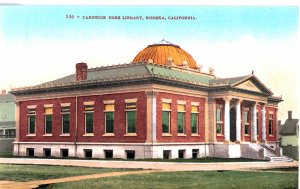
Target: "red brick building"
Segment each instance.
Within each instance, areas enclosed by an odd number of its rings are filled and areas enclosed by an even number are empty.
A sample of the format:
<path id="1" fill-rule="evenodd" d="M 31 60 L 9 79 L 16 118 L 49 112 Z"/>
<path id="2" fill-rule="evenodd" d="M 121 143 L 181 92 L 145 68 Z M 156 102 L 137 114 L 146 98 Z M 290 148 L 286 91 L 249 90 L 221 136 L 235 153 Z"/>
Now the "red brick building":
<path id="1" fill-rule="evenodd" d="M 201 66 L 196 64 L 192 56 L 175 44 L 154 44 L 147 47 L 138 53 L 131 63 L 89 69 L 86 63 L 76 63 L 76 72 L 65 77 L 32 87 L 20 88 L 13 89 L 10 93 L 14 94 L 16 99 L 17 138 L 14 144 L 14 155 L 23 156 L 62 156 L 104 158 L 192 158 L 208 156 L 219 157 L 235 157 L 262 158 L 275 154 L 280 155 L 280 149 L 277 145 L 276 131 L 278 103 L 283 100 L 277 97 L 253 74 L 239 77 L 227 78 L 219 78 L 215 76 L 211 68 L 208 73 L 202 72 Z"/>

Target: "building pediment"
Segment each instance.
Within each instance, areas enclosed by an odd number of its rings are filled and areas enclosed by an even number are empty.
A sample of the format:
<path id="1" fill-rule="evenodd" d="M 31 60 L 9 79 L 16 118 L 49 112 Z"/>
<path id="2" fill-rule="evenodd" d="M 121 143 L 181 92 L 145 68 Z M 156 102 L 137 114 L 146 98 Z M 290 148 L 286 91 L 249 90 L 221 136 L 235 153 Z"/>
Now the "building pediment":
<path id="1" fill-rule="evenodd" d="M 256 84 L 249 80 L 248 80 L 234 87 L 237 88 L 251 91 L 260 92 L 264 92 L 257 86 L 256 85 Z"/>
<path id="2" fill-rule="evenodd" d="M 232 84 L 231 86 L 234 88 L 239 89 L 255 92 L 268 94 L 270 95 L 274 94 L 256 77 L 256 76 L 252 74 L 253 75 L 249 75 L 249 77 L 244 78 L 244 79 Z"/>

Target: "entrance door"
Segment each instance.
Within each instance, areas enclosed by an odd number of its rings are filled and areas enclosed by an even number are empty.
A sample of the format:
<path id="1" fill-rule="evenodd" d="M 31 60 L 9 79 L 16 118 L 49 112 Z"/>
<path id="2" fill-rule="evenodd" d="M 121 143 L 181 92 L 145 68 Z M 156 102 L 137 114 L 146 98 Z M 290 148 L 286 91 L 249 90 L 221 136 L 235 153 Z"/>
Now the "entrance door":
<path id="1" fill-rule="evenodd" d="M 235 108 L 231 108 L 230 111 L 230 141 L 234 142 L 235 140 L 236 142 L 236 110 Z"/>

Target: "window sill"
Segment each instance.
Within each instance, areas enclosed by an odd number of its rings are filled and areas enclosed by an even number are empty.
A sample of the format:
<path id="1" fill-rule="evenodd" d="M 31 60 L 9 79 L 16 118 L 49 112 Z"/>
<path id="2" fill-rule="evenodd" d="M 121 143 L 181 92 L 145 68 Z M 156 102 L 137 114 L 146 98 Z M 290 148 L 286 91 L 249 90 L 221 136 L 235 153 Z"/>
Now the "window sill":
<path id="1" fill-rule="evenodd" d="M 162 136 L 172 136 L 172 134 L 168 133 L 163 133 Z"/>
<path id="2" fill-rule="evenodd" d="M 101 136 L 115 136 L 115 134 L 113 133 L 106 133 Z"/>
<path id="3" fill-rule="evenodd" d="M 217 134 L 217 136 L 225 136 L 222 134 Z"/>
<path id="4" fill-rule="evenodd" d="M 26 137 L 32 137 L 36 136 L 36 134 L 27 134 Z"/>
<path id="5" fill-rule="evenodd" d="M 198 134 L 191 134 L 191 136 L 201 136 Z"/>
<path id="6" fill-rule="evenodd" d="M 187 135 L 183 133 L 179 133 L 179 134 L 176 135 L 178 136 L 187 136 Z"/>
<path id="7" fill-rule="evenodd" d="M 59 135 L 62 136 L 70 136 L 69 132 L 68 134 L 66 133 L 64 134 Z"/>
<path id="8" fill-rule="evenodd" d="M 42 136 L 54 136 L 51 134 L 45 134 Z"/>
<path id="9" fill-rule="evenodd" d="M 82 136 L 94 136 L 94 134 L 92 133 L 87 133 Z"/>
<path id="10" fill-rule="evenodd" d="M 248 136 L 247 137 L 251 135 L 247 134 L 244 134 L 244 136 Z"/>
<path id="11" fill-rule="evenodd" d="M 128 133 L 123 136 L 137 136 L 137 134 L 135 133 Z"/>

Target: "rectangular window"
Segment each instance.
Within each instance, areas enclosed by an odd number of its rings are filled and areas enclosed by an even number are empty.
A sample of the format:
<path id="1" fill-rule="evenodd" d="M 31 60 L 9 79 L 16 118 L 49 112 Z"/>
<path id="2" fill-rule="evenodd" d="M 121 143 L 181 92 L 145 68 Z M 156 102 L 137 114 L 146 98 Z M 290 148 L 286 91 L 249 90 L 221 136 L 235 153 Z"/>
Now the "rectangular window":
<path id="1" fill-rule="evenodd" d="M 46 157 L 50 157 L 51 155 L 51 148 L 44 148 L 43 150 L 45 158 Z"/>
<path id="2" fill-rule="evenodd" d="M 34 153 L 35 149 L 33 148 L 26 148 L 26 155 L 32 157 L 35 155 L 35 151 Z"/>
<path id="3" fill-rule="evenodd" d="M 170 159 L 171 157 L 171 150 L 163 150 L 163 159 Z"/>
<path id="4" fill-rule="evenodd" d="M 28 116 L 28 134 L 35 134 L 36 120 L 36 110 L 34 109 L 28 109 L 27 118 Z"/>
<path id="5" fill-rule="evenodd" d="M 87 158 L 92 158 L 92 149 L 84 149 L 84 157 Z"/>
<path id="6" fill-rule="evenodd" d="M 217 107 L 216 112 L 216 133 L 219 134 L 223 134 L 223 128 L 222 130 L 223 126 L 223 108 L 221 107 Z"/>
<path id="7" fill-rule="evenodd" d="M 170 133 L 170 118 L 171 108 L 171 104 L 169 103 L 163 103 L 162 108 L 162 133 Z"/>
<path id="8" fill-rule="evenodd" d="M 60 150 L 61 154 L 61 157 L 68 157 L 69 155 L 69 150 L 67 149 L 62 149 Z"/>
<path id="9" fill-rule="evenodd" d="M 104 150 L 105 158 L 106 159 L 112 159 L 113 157 L 113 150 Z"/>
<path id="10" fill-rule="evenodd" d="M 182 159 L 183 158 L 185 157 L 185 150 L 178 150 L 178 158 Z"/>
<path id="11" fill-rule="evenodd" d="M 52 120 L 53 108 L 51 107 L 45 107 L 44 110 L 44 116 L 45 114 L 44 118 L 45 124 L 44 122 L 45 126 L 45 134 L 51 134 L 52 132 Z"/>
<path id="12" fill-rule="evenodd" d="M 94 105 L 85 105 L 84 109 L 85 115 L 85 132 L 86 134 L 90 134 L 93 133 L 93 121 L 94 111 L 93 113 L 94 109 Z"/>
<path id="13" fill-rule="evenodd" d="M 185 126 L 184 122 L 185 124 L 185 105 L 179 104 L 178 105 L 177 112 L 178 110 L 177 117 L 177 132 L 180 133 L 184 133 L 185 131 L 184 126 Z"/>
<path id="14" fill-rule="evenodd" d="M 269 118 L 268 125 L 269 135 L 273 135 L 273 114 L 269 114 Z"/>
<path id="15" fill-rule="evenodd" d="M 114 133 L 114 105 L 112 104 L 107 104 L 104 106 L 105 116 L 105 133 Z"/>
<path id="16" fill-rule="evenodd" d="M 70 107 L 68 106 L 62 106 L 61 108 L 61 112 L 62 128 L 62 134 L 69 134 L 70 132 Z"/>
<path id="17" fill-rule="evenodd" d="M 249 135 L 250 133 L 250 113 L 249 109 L 245 109 L 244 112 L 243 117 L 244 129 L 244 133 L 245 135 Z"/>
<path id="18" fill-rule="evenodd" d="M 52 115 L 45 115 L 45 134 L 51 134 L 52 132 Z"/>
<path id="19" fill-rule="evenodd" d="M 192 149 L 192 158 L 194 159 L 198 158 L 199 153 L 199 149 Z"/>
<path id="20" fill-rule="evenodd" d="M 131 103 L 126 103 L 126 119 L 127 133 L 136 133 L 136 103 L 134 102 L 129 102 Z"/>
<path id="21" fill-rule="evenodd" d="M 199 107 L 197 106 L 192 106 L 191 111 L 191 130 L 192 134 L 197 134 L 198 132 L 198 127 L 199 121 L 198 123 L 199 111 Z"/>
<path id="22" fill-rule="evenodd" d="M 62 114 L 62 132 L 63 134 L 67 134 L 70 133 L 70 114 Z"/>

